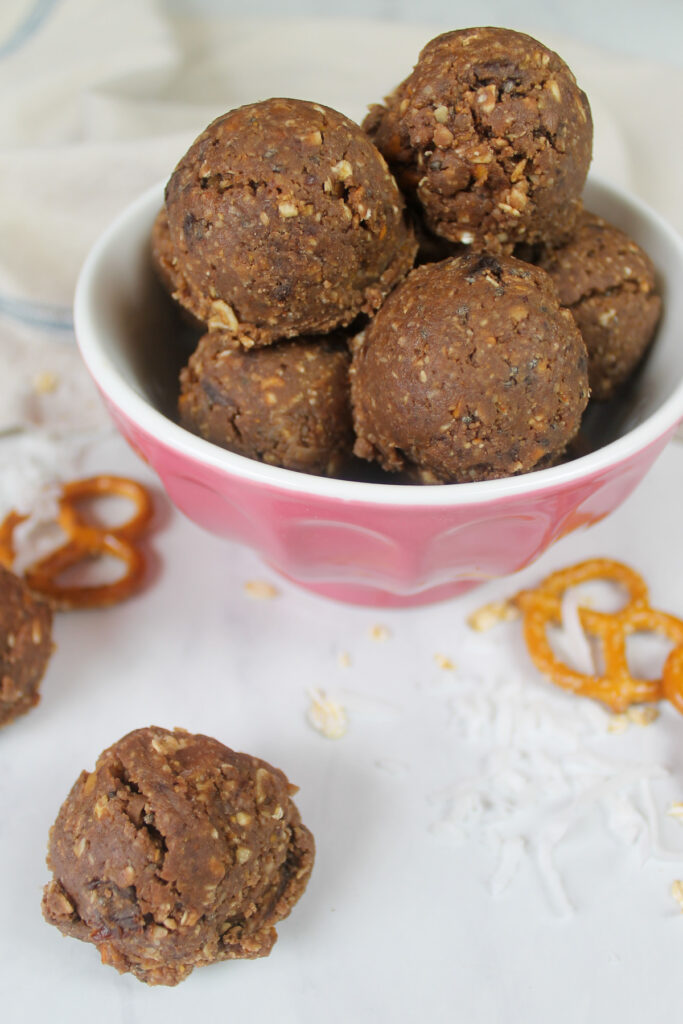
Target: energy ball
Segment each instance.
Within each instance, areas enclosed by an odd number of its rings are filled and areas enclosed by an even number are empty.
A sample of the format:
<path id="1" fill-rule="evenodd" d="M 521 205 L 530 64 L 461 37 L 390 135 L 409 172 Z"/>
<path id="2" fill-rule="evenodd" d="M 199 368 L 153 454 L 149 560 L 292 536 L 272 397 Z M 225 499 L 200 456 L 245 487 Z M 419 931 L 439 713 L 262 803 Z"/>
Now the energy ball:
<path id="1" fill-rule="evenodd" d="M 656 290 L 654 266 L 645 252 L 623 232 L 594 214 L 586 212 L 582 217 L 575 235 L 565 246 L 555 250 L 546 250 L 539 262 L 552 278 L 562 305 L 570 309 L 581 333 L 588 352 L 588 372 L 592 398 L 607 400 L 628 380 L 652 341 L 661 311 L 661 300 Z"/>
<path id="2" fill-rule="evenodd" d="M 246 351 L 229 335 L 216 331 L 204 335 L 186 367 L 181 372 L 180 421 L 183 426 L 212 442 L 242 455 L 274 465 L 313 474 L 336 475 L 350 459 L 354 441 L 349 392 L 349 351 L 341 332 L 323 337 L 306 337 Z"/>
<path id="3" fill-rule="evenodd" d="M 151 239 L 151 253 L 153 267 L 158 279 L 163 287 L 178 305 L 184 321 L 196 330 L 204 331 L 207 326 L 190 312 L 191 300 L 190 291 L 180 268 L 179 261 L 171 241 L 167 213 L 163 206 L 154 221 Z"/>
<path id="4" fill-rule="evenodd" d="M 157 215 L 153 224 L 151 239 L 151 251 L 153 267 L 160 282 L 166 291 L 184 305 L 188 304 L 187 286 L 179 267 L 179 261 L 171 241 L 167 214 L 164 206 Z M 185 293 L 185 299 L 180 297 Z"/>
<path id="5" fill-rule="evenodd" d="M 0 567 L 0 726 L 6 725 L 35 706 L 39 700 L 39 688 L 53 649 L 52 636 L 52 612 L 46 603 L 33 597 L 25 582 L 7 569 Z"/>
<path id="6" fill-rule="evenodd" d="M 486 27 L 453 31 L 437 37 L 425 46 L 411 75 L 380 105 L 372 107 L 363 125 L 386 158 L 404 192 L 418 204 L 429 229 L 447 239 L 498 254 L 509 254 L 518 242 L 560 244 L 572 234 L 581 206 L 580 198 L 592 154 L 592 122 L 589 104 L 563 59 L 531 37 L 508 29 Z"/>
<path id="7" fill-rule="evenodd" d="M 352 369 L 352 400 L 357 438 L 355 453 L 362 458 L 378 460 L 387 471 L 409 471 L 425 484 L 486 480 L 530 471 L 555 462 L 576 433 L 588 398 L 586 349 L 570 313 L 561 308 L 548 274 L 511 257 L 471 254 L 417 267 L 392 294 L 362 335 L 355 339 Z"/>
<path id="8" fill-rule="evenodd" d="M 171 240 L 189 291 L 188 309 L 212 329 L 229 329 L 246 348 L 304 334 L 322 334 L 352 322 L 360 312 L 372 314 L 413 263 L 417 247 L 398 188 L 385 162 L 361 128 L 342 114 L 318 104 L 292 99 L 273 99 L 235 109 L 215 120 L 192 145 L 171 176 L 165 192 Z"/>
<path id="9" fill-rule="evenodd" d="M 282 772 L 257 758 L 233 751 L 210 737 L 152 727 L 131 732 L 101 754 L 93 772 L 82 772 L 65 801 L 50 832 L 48 864 L 54 876 L 44 889 L 43 912 L 46 920 L 67 935 L 96 944 L 102 961 L 149 984 L 176 985 L 196 967 L 227 959 L 267 956 L 277 938 L 274 924 L 287 916 L 305 889 L 313 865 L 314 843 L 290 797 L 296 790 Z"/>

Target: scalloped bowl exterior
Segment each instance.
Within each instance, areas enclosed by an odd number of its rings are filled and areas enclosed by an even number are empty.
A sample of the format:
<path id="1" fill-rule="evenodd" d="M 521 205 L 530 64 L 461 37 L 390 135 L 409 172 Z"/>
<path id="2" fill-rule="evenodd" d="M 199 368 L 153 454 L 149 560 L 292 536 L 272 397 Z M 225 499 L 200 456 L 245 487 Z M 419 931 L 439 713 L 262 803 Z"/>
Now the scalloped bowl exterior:
<path id="1" fill-rule="evenodd" d="M 616 437 L 601 448 L 564 465 L 507 480 L 429 487 L 328 480 L 263 465 L 218 448 L 180 428 L 172 419 L 174 380 L 165 364 L 166 304 L 151 278 L 147 252 L 149 229 L 161 202 L 161 187 L 146 193 L 116 221 L 95 246 L 81 272 L 75 304 L 76 331 L 82 355 L 120 432 L 157 473 L 171 500 L 188 517 L 213 534 L 248 544 L 283 575 L 320 594 L 355 603 L 389 606 L 418 605 L 453 596 L 485 580 L 508 575 L 528 565 L 561 536 L 606 517 L 632 492 L 672 435 L 683 415 L 683 349 L 677 332 L 683 321 L 683 301 L 675 292 L 683 277 L 683 244 L 670 228 L 642 204 L 603 184 L 591 182 L 585 204 L 622 228 L 647 249 L 658 268 L 666 308 L 656 341 Z"/>

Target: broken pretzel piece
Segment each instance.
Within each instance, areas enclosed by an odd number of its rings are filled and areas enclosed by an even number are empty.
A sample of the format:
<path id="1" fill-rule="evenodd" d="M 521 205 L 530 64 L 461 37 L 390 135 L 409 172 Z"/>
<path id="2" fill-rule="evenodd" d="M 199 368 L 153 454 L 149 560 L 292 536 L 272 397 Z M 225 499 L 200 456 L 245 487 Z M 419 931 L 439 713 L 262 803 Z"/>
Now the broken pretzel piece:
<path id="1" fill-rule="evenodd" d="M 44 597 L 53 608 L 62 610 L 101 607 L 116 603 L 129 597 L 141 587 L 145 571 L 145 557 L 136 542 L 144 532 L 153 514 L 153 505 L 148 491 L 141 484 L 123 477 L 101 475 L 64 484 L 59 500 L 57 520 L 67 538 L 65 543 L 24 570 L 24 577 L 31 591 Z M 66 571 L 87 560 L 104 556 L 116 558 L 124 564 L 124 574 L 113 582 L 92 585 L 59 582 Z M 118 526 L 96 525 L 83 515 L 79 507 L 84 500 L 113 496 L 128 499 L 135 507 L 134 515 Z M 15 555 L 13 541 L 14 528 L 27 517 L 11 511 L 0 526 L 0 564 L 11 569 Z"/>

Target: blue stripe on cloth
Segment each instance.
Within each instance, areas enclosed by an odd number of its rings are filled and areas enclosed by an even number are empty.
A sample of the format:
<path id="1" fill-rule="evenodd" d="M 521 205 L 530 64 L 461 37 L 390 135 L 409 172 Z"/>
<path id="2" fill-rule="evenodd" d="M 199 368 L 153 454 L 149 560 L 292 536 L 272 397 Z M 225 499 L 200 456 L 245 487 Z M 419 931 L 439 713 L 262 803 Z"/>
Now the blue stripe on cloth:
<path id="1" fill-rule="evenodd" d="M 73 332 L 73 319 L 71 310 L 67 307 L 16 299 L 0 295 L 0 316 L 5 316 L 29 325 L 55 331 L 65 331 Z"/>
<path id="2" fill-rule="evenodd" d="M 34 34 L 41 26 L 49 16 L 52 10 L 60 0 L 35 0 L 33 6 L 5 42 L 0 44 L 0 59 L 3 59 L 22 47 Z"/>

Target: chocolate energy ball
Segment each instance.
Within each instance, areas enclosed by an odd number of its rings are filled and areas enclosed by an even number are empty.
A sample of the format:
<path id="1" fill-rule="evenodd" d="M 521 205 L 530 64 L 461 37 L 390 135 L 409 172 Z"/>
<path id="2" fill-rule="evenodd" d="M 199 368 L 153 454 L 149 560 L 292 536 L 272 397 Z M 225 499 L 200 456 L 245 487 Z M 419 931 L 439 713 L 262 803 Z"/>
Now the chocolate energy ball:
<path id="1" fill-rule="evenodd" d="M 151 249 L 152 263 L 157 276 L 163 287 L 176 302 L 184 320 L 190 327 L 200 331 L 205 330 L 207 326 L 191 312 L 192 300 L 189 288 L 180 268 L 179 261 L 171 241 L 166 208 L 162 207 L 154 221 L 151 239 Z"/>
<path id="2" fill-rule="evenodd" d="M 291 99 L 273 99 L 239 108 L 219 117 L 201 134 L 177 166 L 165 190 L 171 240 L 190 293 L 189 309 L 210 327 L 231 330 L 246 348 L 308 333 L 326 333 L 353 320 L 361 312 L 372 313 L 413 264 L 416 244 L 398 188 L 385 162 L 361 128 L 340 113 L 317 104 Z"/>
<path id="3" fill-rule="evenodd" d="M 552 278 L 562 305 L 570 309 L 580 330 L 588 352 L 588 371 L 592 397 L 601 400 L 609 399 L 631 375 L 652 341 L 661 311 L 661 300 L 656 290 L 654 266 L 645 252 L 624 233 L 594 214 L 586 212 L 581 219 L 576 233 L 566 245 L 558 249 L 545 251 L 539 262 Z"/>
<path id="4" fill-rule="evenodd" d="M 187 292 L 187 286 L 179 267 L 178 259 L 171 241 L 167 215 L 165 207 L 162 207 L 156 217 L 153 225 L 151 239 L 151 252 L 153 265 L 158 278 L 166 291 L 170 294 Z M 185 306 L 189 299 L 185 298 Z"/>
<path id="5" fill-rule="evenodd" d="M 10 571 L 0 567 L 0 726 L 7 724 L 33 707 L 39 702 L 39 687 L 53 649 L 52 636 L 52 612 L 46 603 L 33 597 L 25 582 Z"/>
<path id="6" fill-rule="evenodd" d="M 413 470 L 423 483 L 457 482 L 490 479 L 529 471 L 555 462 L 577 431 L 588 397 L 586 349 L 570 313 L 560 307 L 550 278 L 544 271 L 510 257 L 497 258 L 484 254 L 471 254 L 417 267 L 390 297 L 362 335 L 355 340 L 351 375 L 357 456 L 377 460 L 389 471 Z"/>
<path id="7" fill-rule="evenodd" d="M 336 475 L 351 458 L 354 440 L 349 393 L 349 350 L 341 333 L 320 337 L 305 337 L 245 351 L 228 333 L 215 331 L 202 337 L 196 350 L 181 373 L 179 412 L 182 425 L 210 441 L 239 454 L 274 465 L 313 474 Z"/>
<path id="8" fill-rule="evenodd" d="M 277 938 L 274 925 L 288 915 L 304 890 L 313 866 L 314 843 L 290 797 L 296 791 L 283 773 L 258 758 L 235 752 L 206 736 L 152 727 L 131 732 L 101 754 L 93 772 L 82 772 L 65 801 L 50 832 L 48 863 L 54 876 L 44 889 L 43 912 L 47 921 L 69 936 L 96 944 L 102 961 L 149 984 L 175 985 L 189 975 L 193 968 L 221 960 L 267 956 Z"/>
<path id="9" fill-rule="evenodd" d="M 515 243 L 542 241 L 558 244 L 567 239 L 575 226 L 592 151 L 592 120 L 587 98 L 577 85 L 572 73 L 559 56 L 528 35 L 501 28 L 483 27 L 450 32 L 433 39 L 423 50 L 412 73 L 381 106 L 372 106 L 364 126 L 394 171 L 403 190 L 419 204 L 428 228 L 447 239 L 496 253 L 511 253 Z"/>

